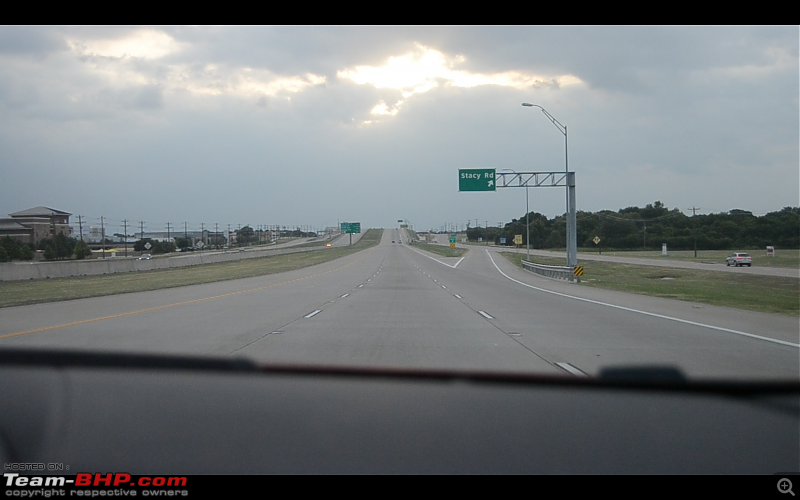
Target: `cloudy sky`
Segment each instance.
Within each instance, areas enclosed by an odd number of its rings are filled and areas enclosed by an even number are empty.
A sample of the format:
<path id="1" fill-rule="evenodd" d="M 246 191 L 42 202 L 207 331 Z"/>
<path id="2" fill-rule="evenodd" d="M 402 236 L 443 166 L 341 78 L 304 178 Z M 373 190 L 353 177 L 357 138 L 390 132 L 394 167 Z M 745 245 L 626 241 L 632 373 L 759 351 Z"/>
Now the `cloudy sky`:
<path id="1" fill-rule="evenodd" d="M 700 214 L 746 208 L 758 214 L 800 204 L 798 26 L 786 27 L 33 27 L 0 27 L 0 215 L 40 205 L 84 215 L 91 226 L 103 215 L 113 223 L 144 220 L 146 229 L 220 224 L 335 225 L 337 220 L 360 221 L 364 227 L 391 227 L 404 218 L 421 230 L 477 220 L 494 225 L 525 214 L 525 189 L 505 189 L 492 193 L 458 193 L 458 168 L 506 168 L 518 171 L 564 170 L 564 137 L 538 108 L 521 107 L 522 102 L 538 103 L 568 128 L 570 169 L 576 172 L 578 210 L 597 211 L 661 201 L 670 208 L 700 207 Z M 530 189 L 530 209 L 555 217 L 566 209 L 563 188 Z"/>

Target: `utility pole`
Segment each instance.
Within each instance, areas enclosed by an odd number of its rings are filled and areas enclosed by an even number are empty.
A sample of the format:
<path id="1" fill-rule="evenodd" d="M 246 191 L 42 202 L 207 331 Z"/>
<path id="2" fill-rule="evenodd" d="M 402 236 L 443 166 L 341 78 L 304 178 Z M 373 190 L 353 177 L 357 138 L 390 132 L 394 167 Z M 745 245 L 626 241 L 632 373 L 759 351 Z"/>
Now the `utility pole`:
<path id="1" fill-rule="evenodd" d="M 201 243 L 205 244 L 205 241 L 203 241 L 204 235 L 204 223 L 201 223 Z M 200 248 L 200 252 L 202 252 L 202 247 L 203 249 L 202 245 Z"/>
<path id="2" fill-rule="evenodd" d="M 105 258 L 105 244 L 104 239 L 105 241 L 104 226 L 104 218 L 105 217 L 101 216 L 101 240 L 102 258 Z"/>
<path id="3" fill-rule="evenodd" d="M 127 219 L 126 219 L 122 221 L 124 225 L 124 243 L 125 253 L 125 257 L 127 257 Z"/>
<path id="4" fill-rule="evenodd" d="M 143 234 L 143 227 L 144 221 L 140 221 L 140 240 L 142 240 L 144 239 Z"/>
<path id="5" fill-rule="evenodd" d="M 167 241 L 168 244 L 170 241 L 170 222 L 168 222 L 166 224 L 168 236 Z"/>
<path id="6" fill-rule="evenodd" d="M 698 207 L 694 207 L 694 206 L 689 209 L 693 211 L 692 222 L 692 233 L 693 239 L 694 253 L 694 257 L 697 258 L 697 246 L 696 242 L 695 225 L 696 225 L 694 219 L 696 215 L 696 210 L 701 209 Z"/>
<path id="7" fill-rule="evenodd" d="M 188 231 L 187 227 L 188 223 L 186 220 L 184 223 L 184 237 L 187 241 L 188 239 Z"/>
<path id="8" fill-rule="evenodd" d="M 646 221 L 643 221 L 644 225 L 644 240 L 643 247 L 646 248 Z"/>
<path id="9" fill-rule="evenodd" d="M 55 219 L 52 219 L 52 228 L 53 240 L 55 251 L 56 259 L 59 259 L 57 244 L 58 244 L 56 226 Z"/>
<path id="10" fill-rule="evenodd" d="M 227 227 L 227 244 L 230 249 L 231 241 L 230 243 L 231 231 L 230 225 L 228 222 Z"/>
<path id="11" fill-rule="evenodd" d="M 82 216 L 80 215 L 78 215 L 79 226 L 80 236 L 80 241 L 83 241 L 82 234 Z"/>
<path id="12" fill-rule="evenodd" d="M 218 232 L 218 223 L 214 223 L 215 225 L 215 246 L 218 250 L 219 247 Z"/>

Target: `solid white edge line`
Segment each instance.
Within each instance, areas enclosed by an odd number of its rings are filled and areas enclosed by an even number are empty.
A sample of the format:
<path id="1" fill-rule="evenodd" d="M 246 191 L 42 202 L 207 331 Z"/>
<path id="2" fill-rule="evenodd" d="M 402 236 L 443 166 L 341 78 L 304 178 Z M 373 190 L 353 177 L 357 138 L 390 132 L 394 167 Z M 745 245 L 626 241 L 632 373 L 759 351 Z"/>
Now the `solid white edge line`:
<path id="1" fill-rule="evenodd" d="M 573 375 L 578 376 L 587 376 L 585 373 L 573 366 L 568 363 L 564 362 L 557 362 L 556 365 L 566 371 Z"/>
<path id="2" fill-rule="evenodd" d="M 427 255 L 417 250 L 410 247 L 406 247 L 417 253 L 446 266 L 455 269 L 458 264 L 462 261 L 464 257 L 460 260 L 454 265 L 451 265 L 441 261 L 437 259 Z"/>
<path id="3" fill-rule="evenodd" d="M 487 313 L 483 311 L 478 311 L 479 313 L 487 319 L 495 319 Z"/>
<path id="4" fill-rule="evenodd" d="M 792 347 L 800 348 L 800 344 L 798 344 L 744 332 L 735 330 L 682 319 L 616 305 L 593 300 L 569 295 L 533 286 L 510 277 L 501 270 L 494 261 L 488 250 L 486 250 L 487 254 L 495 267 L 502 275 L 510 280 L 527 287 L 547 293 L 568 298 L 600 305 L 659 318 L 711 329 L 735 334 L 775 343 Z"/>
<path id="5" fill-rule="evenodd" d="M 316 315 L 322 311 L 320 310 L 316 310 L 304 316 L 304 318 L 310 318 Z"/>

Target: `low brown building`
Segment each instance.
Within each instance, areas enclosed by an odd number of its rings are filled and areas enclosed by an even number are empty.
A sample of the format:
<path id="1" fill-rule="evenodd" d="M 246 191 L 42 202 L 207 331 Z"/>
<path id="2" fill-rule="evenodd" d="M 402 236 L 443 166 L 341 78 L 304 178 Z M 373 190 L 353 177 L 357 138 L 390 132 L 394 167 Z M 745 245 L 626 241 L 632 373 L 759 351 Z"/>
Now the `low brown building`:
<path id="1" fill-rule="evenodd" d="M 21 243 L 37 245 L 42 240 L 59 233 L 69 237 L 72 233 L 69 224 L 69 217 L 73 214 L 45 207 L 40 206 L 18 212 L 9 214 L 10 219 L 0 219 L 0 239 L 8 235 Z"/>

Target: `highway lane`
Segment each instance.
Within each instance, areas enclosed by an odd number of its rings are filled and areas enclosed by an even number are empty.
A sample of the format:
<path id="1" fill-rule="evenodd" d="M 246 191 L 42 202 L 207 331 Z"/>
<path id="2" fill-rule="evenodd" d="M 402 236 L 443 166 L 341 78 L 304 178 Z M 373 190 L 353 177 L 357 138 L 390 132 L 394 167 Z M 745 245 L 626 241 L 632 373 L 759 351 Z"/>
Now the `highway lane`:
<path id="1" fill-rule="evenodd" d="M 757 378 L 798 378 L 800 363 L 797 345 L 800 341 L 800 329 L 796 318 L 731 309 L 590 288 L 543 278 L 521 270 L 496 253 L 479 248 L 469 252 L 462 263 L 455 269 L 428 258 L 414 258 L 414 262 L 427 274 L 469 303 L 475 310 L 482 310 L 493 317 L 494 324 L 553 364 L 566 363 L 588 374 L 596 374 L 602 367 L 614 365 L 676 365 L 692 377 Z M 742 335 L 748 333 L 790 344 L 775 343 Z M 509 277 L 537 288 L 530 288 L 507 278 L 500 271 Z"/>
<path id="2" fill-rule="evenodd" d="M 247 356 L 261 361 L 336 365 L 529 371 L 541 373 L 597 373 L 603 366 L 669 364 L 679 366 L 691 377 L 798 379 L 798 323 L 796 318 L 748 312 L 582 287 L 540 278 L 517 268 L 495 253 L 474 246 L 456 268 L 439 256 L 390 241 L 407 240 L 395 229 L 385 231 L 379 246 L 335 261 L 282 274 L 165 290 L 4 309 L 0 309 L 0 346 L 28 346 L 123 351 Z M 787 345 L 749 337 L 746 332 L 794 345 Z"/>
<path id="3" fill-rule="evenodd" d="M 144 352 L 226 355 L 276 330 L 307 313 L 307 308 L 324 304 L 338 293 L 343 293 L 367 279 L 379 263 L 378 248 L 373 248 L 330 262 L 289 272 L 251 278 L 184 287 L 61 302 L 0 309 L 0 346 L 21 346 L 113 350 Z"/>
<path id="4" fill-rule="evenodd" d="M 247 347 L 242 353 L 252 358 L 281 363 L 306 363 L 347 366 L 399 367 L 526 371 L 545 373 L 558 373 L 557 369 L 496 328 L 482 316 L 425 275 L 410 261 L 408 252 L 399 243 L 386 245 L 387 232 L 395 242 L 401 238 L 395 230 L 385 232 L 382 248 L 384 258 L 373 274 L 351 290 L 281 329 L 281 334 L 269 336 Z"/>

